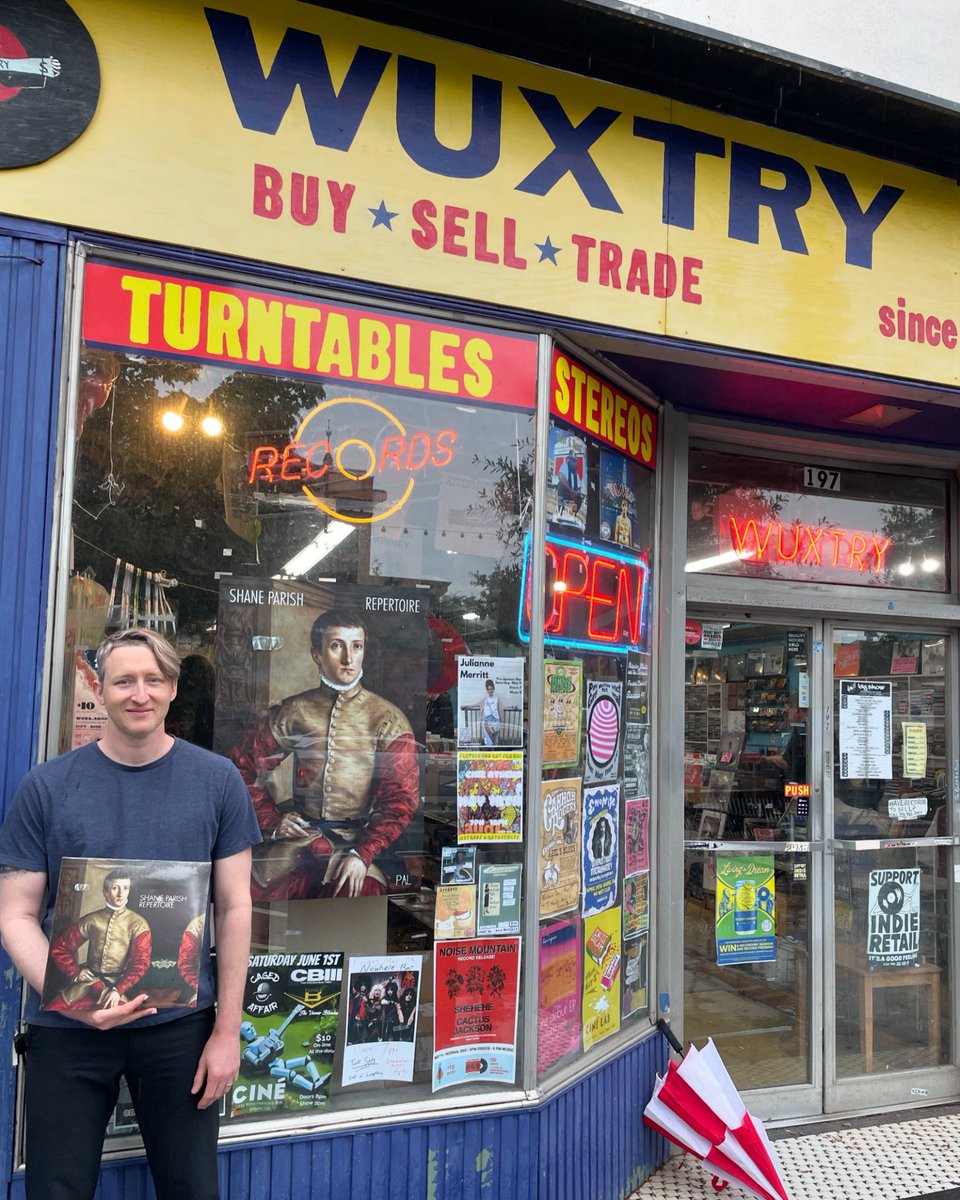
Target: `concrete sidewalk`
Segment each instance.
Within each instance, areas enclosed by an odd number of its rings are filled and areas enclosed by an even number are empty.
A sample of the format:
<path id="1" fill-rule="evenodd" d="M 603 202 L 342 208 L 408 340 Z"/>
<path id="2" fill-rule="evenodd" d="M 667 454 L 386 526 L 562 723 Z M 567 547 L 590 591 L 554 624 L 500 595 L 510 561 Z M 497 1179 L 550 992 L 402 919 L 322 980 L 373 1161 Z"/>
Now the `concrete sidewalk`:
<path id="1" fill-rule="evenodd" d="M 954 1195 L 960 1200 L 960 1105 L 919 1111 L 905 1121 L 892 1114 L 813 1125 L 769 1130 L 790 1200 L 912 1200 L 919 1197 Z M 726 1200 L 740 1200 L 745 1194 L 732 1186 L 720 1193 L 713 1189 L 711 1178 L 696 1159 L 689 1155 L 674 1157 L 632 1194 L 631 1200 Z"/>

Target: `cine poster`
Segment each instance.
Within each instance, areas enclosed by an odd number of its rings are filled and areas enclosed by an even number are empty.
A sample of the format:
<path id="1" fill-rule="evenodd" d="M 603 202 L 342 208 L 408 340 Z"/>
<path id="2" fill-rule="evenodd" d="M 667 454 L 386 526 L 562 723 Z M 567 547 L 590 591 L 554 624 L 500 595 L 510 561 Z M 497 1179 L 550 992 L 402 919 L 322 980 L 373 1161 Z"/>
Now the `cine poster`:
<path id="1" fill-rule="evenodd" d="M 342 1086 L 375 1081 L 411 1082 L 413 1078 L 416 1038 L 421 988 L 422 955 L 384 955 L 351 958 L 349 965 L 347 1030 L 343 1056 Z"/>
<path id="2" fill-rule="evenodd" d="M 583 889 L 582 912 L 585 917 L 611 907 L 616 902 L 618 891 L 619 816 L 620 786 L 616 784 L 583 789 Z"/>
<path id="3" fill-rule="evenodd" d="M 476 750 L 457 753 L 457 843 L 508 842 L 520 843 L 523 837 L 523 751 Z"/>
<path id="4" fill-rule="evenodd" d="M 579 766 L 583 702 L 583 664 L 578 661 L 563 661 L 547 659 L 544 664 L 543 768 L 571 767 L 575 768 Z"/>
<path id="5" fill-rule="evenodd" d="M 337 951 L 250 955 L 245 987 L 239 1076 L 229 1093 L 227 1109 L 229 1119 L 238 1121 L 275 1112 L 293 1112 L 324 1108 L 328 1105 L 340 1014 L 344 955 Z"/>
<path id="6" fill-rule="evenodd" d="M 582 782 L 578 777 L 541 782 L 540 814 L 540 886 L 539 914 L 541 918 L 579 909 L 581 892 L 582 796 Z"/>
<path id="7" fill-rule="evenodd" d="M 434 949 L 434 974 L 435 1026 L 432 1088 L 437 1091 L 463 1083 L 515 1083 L 517 1061 L 517 1033 L 521 938 L 486 938 L 436 943 Z"/>
<path id="8" fill-rule="evenodd" d="M 720 965 L 741 963 L 775 961 L 777 955 L 774 857 L 770 855 L 718 857 L 716 869 L 716 932 L 717 960 Z"/>
<path id="9" fill-rule="evenodd" d="M 194 1007 L 197 1001 L 209 895 L 210 863 L 66 857 L 62 858 L 41 1001 L 43 1009 L 68 1013 L 96 1010 L 113 989 L 124 1000 L 145 993 L 147 1008 Z"/>
<path id="10" fill-rule="evenodd" d="M 231 576 L 221 581 L 216 657 L 216 715 L 213 748 L 234 760 L 250 791 L 265 840 L 253 850 L 252 888 L 255 901 L 325 898 L 337 894 L 383 895 L 418 890 L 423 834 L 420 746 L 424 745 L 429 647 L 428 602 L 420 591 L 328 583 L 295 583 Z"/>
<path id="11" fill-rule="evenodd" d="M 620 1028 L 621 1010 L 621 910 L 617 907 L 584 919 L 583 924 L 584 953 L 583 962 L 582 1033 L 584 1050 L 616 1032 Z"/>
<path id="12" fill-rule="evenodd" d="M 540 928 L 538 1022 L 538 1072 L 543 1073 L 564 1056 L 580 1049 L 581 1033 L 580 997 L 581 979 L 581 930 L 579 917 L 568 921 L 556 922 Z"/>

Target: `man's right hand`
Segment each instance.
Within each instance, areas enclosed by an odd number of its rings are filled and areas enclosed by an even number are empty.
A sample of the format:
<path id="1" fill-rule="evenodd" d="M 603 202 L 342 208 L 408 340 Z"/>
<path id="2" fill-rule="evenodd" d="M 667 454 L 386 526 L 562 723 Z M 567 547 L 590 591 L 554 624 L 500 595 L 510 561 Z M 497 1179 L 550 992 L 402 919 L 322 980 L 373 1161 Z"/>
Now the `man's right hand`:
<path id="1" fill-rule="evenodd" d="M 306 837 L 316 832 L 302 816 L 295 812 L 289 812 L 284 815 L 274 832 L 274 838 L 279 839 Z"/>
<path id="2" fill-rule="evenodd" d="M 148 998 L 147 994 L 142 994 L 130 1000 L 119 1003 L 112 1007 L 93 1010 L 67 1011 L 62 1014 L 95 1029 L 106 1030 L 132 1022 L 146 1016 L 156 1014 L 157 1008 L 143 1008 Z"/>

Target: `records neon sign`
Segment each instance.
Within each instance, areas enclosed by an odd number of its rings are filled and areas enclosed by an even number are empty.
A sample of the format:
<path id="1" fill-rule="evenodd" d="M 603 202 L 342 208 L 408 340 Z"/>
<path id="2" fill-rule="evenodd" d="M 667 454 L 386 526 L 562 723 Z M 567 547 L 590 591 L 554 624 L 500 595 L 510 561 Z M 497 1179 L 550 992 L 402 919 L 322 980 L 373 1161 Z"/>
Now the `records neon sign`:
<path id="1" fill-rule="evenodd" d="M 545 546 L 546 588 L 547 600 L 544 625 L 544 642 L 549 645 L 625 654 L 643 643 L 646 637 L 649 567 L 644 557 L 548 535 Z M 518 632 L 522 642 L 530 641 L 530 567 L 531 539 L 528 533 L 525 545 Z"/>

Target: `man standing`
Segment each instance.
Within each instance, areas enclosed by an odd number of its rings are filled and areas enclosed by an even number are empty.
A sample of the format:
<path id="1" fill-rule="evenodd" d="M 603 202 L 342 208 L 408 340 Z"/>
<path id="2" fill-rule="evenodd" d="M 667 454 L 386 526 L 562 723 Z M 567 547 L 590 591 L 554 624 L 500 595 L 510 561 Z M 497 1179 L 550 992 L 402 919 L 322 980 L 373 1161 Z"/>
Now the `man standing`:
<path id="1" fill-rule="evenodd" d="M 284 699 L 244 736 L 230 754 L 249 788 L 265 842 L 253 855 L 253 895 L 259 900 L 386 894 L 389 886 L 376 860 L 404 831 L 419 807 L 419 763 L 416 743 L 408 720 L 395 705 L 361 685 L 368 630 L 359 614 L 349 609 L 333 609 L 317 618 L 311 630 L 311 655 L 320 672 L 320 687 Z M 289 754 L 294 754 L 292 803 L 281 808 L 272 792 L 274 772 Z"/>
<path id="2" fill-rule="evenodd" d="M 106 876 L 102 885 L 105 907 L 87 914 L 51 941 L 50 957 L 70 983 L 47 1005 L 47 1009 L 62 1011 L 115 1007 L 129 998 L 129 993 L 142 979 L 151 963 L 152 940 L 150 926 L 141 915 L 128 908 L 131 878 L 129 873 L 115 869 Z M 77 960 L 76 953 L 85 942 L 87 947 L 84 966 Z"/>
<path id="3" fill-rule="evenodd" d="M 29 1200 L 90 1200 L 96 1190 L 103 1139 L 123 1074 L 129 1086 L 159 1200 L 218 1200 L 216 1156 L 219 1102 L 238 1075 L 242 1001 L 250 939 L 250 848 L 260 837 L 244 784 L 226 760 L 167 735 L 163 722 L 176 691 L 180 663 L 173 647 L 151 629 L 129 629 L 105 638 L 96 654 L 99 691 L 108 719 L 101 739 L 31 770 L 19 788 L 0 834 L 0 939 L 29 986 L 25 1017 L 26 1190 Z M 146 1008 L 144 993 L 86 1010 L 43 1011 L 39 1008 L 61 862 L 64 857 L 192 861 L 211 862 L 217 953 L 216 986 L 207 937 L 202 958 L 197 1008 Z"/>

